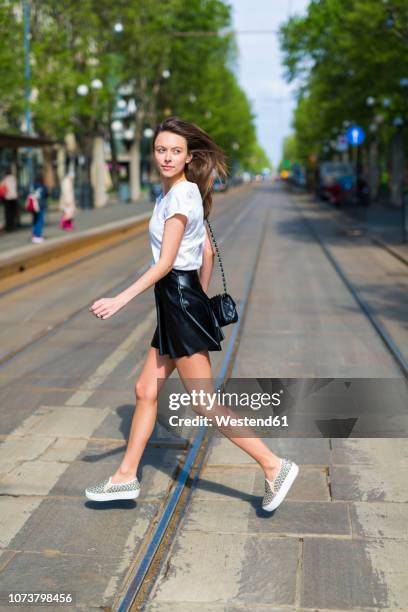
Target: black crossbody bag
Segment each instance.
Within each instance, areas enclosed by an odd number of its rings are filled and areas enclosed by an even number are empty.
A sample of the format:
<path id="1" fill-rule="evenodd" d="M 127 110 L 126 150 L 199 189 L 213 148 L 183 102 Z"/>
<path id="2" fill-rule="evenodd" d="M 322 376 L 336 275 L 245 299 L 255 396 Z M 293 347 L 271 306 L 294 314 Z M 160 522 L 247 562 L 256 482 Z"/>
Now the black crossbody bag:
<path id="1" fill-rule="evenodd" d="M 238 314 L 235 302 L 232 297 L 228 294 L 226 285 L 225 276 L 217 243 L 216 242 L 213 231 L 209 222 L 208 219 L 206 220 L 210 231 L 211 237 L 215 247 L 222 276 L 223 287 L 224 291 L 222 294 L 218 294 L 210 298 L 211 307 L 220 326 L 225 326 L 238 321 Z"/>

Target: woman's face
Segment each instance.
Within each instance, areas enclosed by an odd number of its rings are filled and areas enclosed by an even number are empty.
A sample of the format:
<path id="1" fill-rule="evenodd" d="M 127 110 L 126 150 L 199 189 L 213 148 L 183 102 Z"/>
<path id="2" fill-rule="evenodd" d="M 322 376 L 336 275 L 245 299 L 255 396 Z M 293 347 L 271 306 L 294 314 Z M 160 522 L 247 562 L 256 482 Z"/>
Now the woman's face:
<path id="1" fill-rule="evenodd" d="M 164 178 L 172 178 L 177 176 L 184 172 L 185 164 L 191 160 L 192 155 L 188 153 L 187 146 L 187 141 L 184 137 L 169 131 L 161 131 L 157 137 L 154 146 L 154 158 L 160 175 Z"/>

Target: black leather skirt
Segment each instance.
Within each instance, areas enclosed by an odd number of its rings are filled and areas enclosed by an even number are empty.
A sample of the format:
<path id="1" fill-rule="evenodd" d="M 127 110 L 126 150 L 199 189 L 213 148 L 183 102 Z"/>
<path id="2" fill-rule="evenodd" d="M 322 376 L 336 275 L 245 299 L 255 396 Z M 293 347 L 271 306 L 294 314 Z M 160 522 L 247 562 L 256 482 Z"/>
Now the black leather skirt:
<path id="1" fill-rule="evenodd" d="M 172 358 L 190 355 L 206 349 L 210 351 L 222 350 L 221 342 L 225 337 L 224 333 L 211 309 L 209 298 L 202 288 L 199 278 L 198 270 L 180 270 L 173 268 L 168 274 L 155 283 L 154 290 L 157 318 L 157 327 L 150 345 L 160 350 L 159 355 L 167 354 Z"/>

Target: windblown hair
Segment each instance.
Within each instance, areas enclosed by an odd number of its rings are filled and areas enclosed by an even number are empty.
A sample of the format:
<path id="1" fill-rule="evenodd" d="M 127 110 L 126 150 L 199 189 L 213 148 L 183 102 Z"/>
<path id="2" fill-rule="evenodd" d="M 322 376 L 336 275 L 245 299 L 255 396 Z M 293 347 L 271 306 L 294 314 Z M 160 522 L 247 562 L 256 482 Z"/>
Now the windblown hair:
<path id="1" fill-rule="evenodd" d="M 213 186 L 215 175 L 217 175 L 221 178 L 226 178 L 228 175 L 225 153 L 213 140 L 205 131 L 192 122 L 185 121 L 176 116 L 171 116 L 159 123 L 155 130 L 152 142 L 153 151 L 157 135 L 163 131 L 169 131 L 184 137 L 187 141 L 188 153 L 193 155 L 191 161 L 185 165 L 185 174 L 188 181 L 195 182 L 198 186 L 203 200 L 204 218 L 206 220 L 210 213 L 212 205 L 212 200 Z"/>

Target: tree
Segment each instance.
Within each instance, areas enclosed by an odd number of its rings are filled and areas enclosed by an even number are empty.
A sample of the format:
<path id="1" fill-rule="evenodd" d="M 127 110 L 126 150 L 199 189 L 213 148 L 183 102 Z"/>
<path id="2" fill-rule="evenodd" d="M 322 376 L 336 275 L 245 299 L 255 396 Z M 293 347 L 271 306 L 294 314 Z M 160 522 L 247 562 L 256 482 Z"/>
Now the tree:
<path id="1" fill-rule="evenodd" d="M 281 27 L 280 38 L 288 82 L 298 80 L 298 107 L 295 114 L 294 125 L 302 158 L 306 160 L 311 153 L 322 153 L 323 147 L 335 134 L 343 132 L 345 122 L 356 122 L 363 127 L 368 135 L 367 148 L 372 141 L 386 140 L 396 117 L 406 115 L 408 108 L 408 94 L 401 85 L 401 80 L 408 76 L 408 60 L 407 49 L 408 7 L 402 0 L 390 0 L 384 3 L 373 0 L 311 0 L 306 17 L 293 17 Z"/>

